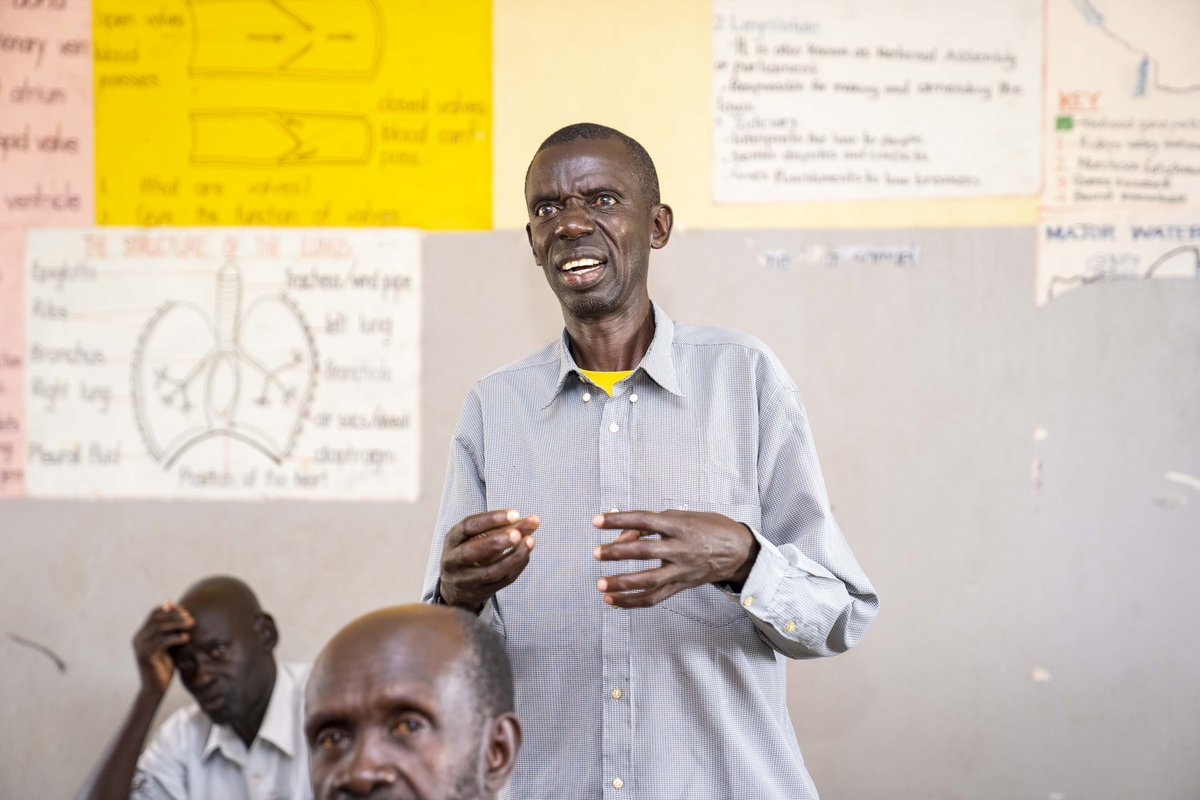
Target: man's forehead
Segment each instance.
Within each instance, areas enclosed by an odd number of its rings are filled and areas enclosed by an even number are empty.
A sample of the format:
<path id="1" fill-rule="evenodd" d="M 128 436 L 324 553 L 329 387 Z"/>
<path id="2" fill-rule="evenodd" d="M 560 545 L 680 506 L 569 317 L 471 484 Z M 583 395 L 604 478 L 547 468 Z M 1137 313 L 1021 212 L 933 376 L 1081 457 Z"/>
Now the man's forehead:
<path id="1" fill-rule="evenodd" d="M 353 695 L 358 701 L 373 705 L 409 699 L 431 699 L 444 693 L 457 678 L 459 670 L 455 669 L 461 649 L 448 635 L 422 636 L 412 630 L 381 637 L 372 643 L 357 639 L 342 643 L 334 642 L 319 658 L 308 685 L 310 698 L 315 708 L 341 704 L 346 696 Z"/>
<path id="2" fill-rule="evenodd" d="M 628 146 L 618 138 L 589 139 L 580 138 L 547 147 L 536 154 L 531 167 L 529 186 L 566 178 L 573 179 L 589 178 L 616 181 L 637 180 L 636 161 Z"/>
<path id="3" fill-rule="evenodd" d="M 216 646 L 232 646 L 246 657 L 256 661 L 256 640 L 252 627 L 239 627 L 234 622 L 217 617 L 203 616 L 195 617 L 195 623 L 188 641 L 172 649 L 173 654 L 180 655 L 198 652 L 205 652 Z"/>
<path id="4" fill-rule="evenodd" d="M 408 671 L 373 668 L 341 670 L 335 667 L 323 670 L 309 679 L 306 702 L 313 715 L 336 713 L 351 713 L 357 710 L 385 710 L 397 704 L 433 706 L 444 692 L 442 685 L 446 677 L 435 671 L 415 675 Z"/>
<path id="5" fill-rule="evenodd" d="M 329 643 L 318 661 L 324 668 L 337 672 L 379 670 L 394 674 L 434 674 L 457 659 L 465 641 L 462 632 L 455 622 L 427 617 L 413 616 L 403 620 L 382 618 L 365 621 L 341 632 Z"/>

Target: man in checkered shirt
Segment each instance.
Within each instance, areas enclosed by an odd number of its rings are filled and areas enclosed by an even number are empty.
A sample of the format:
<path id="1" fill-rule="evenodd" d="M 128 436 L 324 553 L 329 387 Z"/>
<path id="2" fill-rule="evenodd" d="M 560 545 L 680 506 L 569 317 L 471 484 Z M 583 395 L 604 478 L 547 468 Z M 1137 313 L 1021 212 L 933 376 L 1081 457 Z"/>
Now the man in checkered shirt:
<path id="1" fill-rule="evenodd" d="M 566 331 L 545 348 L 480 380 L 467 398 L 454 436 L 423 598 L 477 612 L 503 636 L 512 661 L 525 742 L 507 797 L 556 800 L 588 798 L 816 798 L 785 704 L 785 660 L 835 655 L 858 643 L 879 608 L 876 596 L 833 519 L 797 386 L 767 346 L 744 333 L 675 323 L 648 296 L 649 252 L 668 244 L 673 210 L 661 203 L 654 164 L 639 143 L 612 129 L 584 122 L 557 131 L 542 144 L 530 165 L 525 184 L 531 249 L 562 309 Z"/>

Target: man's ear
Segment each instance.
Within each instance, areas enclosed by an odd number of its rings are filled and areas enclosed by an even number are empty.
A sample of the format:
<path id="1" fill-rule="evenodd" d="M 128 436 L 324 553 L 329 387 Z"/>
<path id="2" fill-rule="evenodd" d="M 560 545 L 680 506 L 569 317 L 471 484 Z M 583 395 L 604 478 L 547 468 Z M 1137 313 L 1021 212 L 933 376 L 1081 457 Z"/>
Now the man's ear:
<path id="1" fill-rule="evenodd" d="M 483 783 L 487 792 L 494 794 L 502 790 L 507 783 L 513 771 L 522 741 L 522 735 L 519 722 L 514 713 L 505 713 L 491 721 L 488 734 L 484 744 L 485 751 L 483 755 Z"/>
<path id="2" fill-rule="evenodd" d="M 274 650 L 278 642 L 278 632 L 274 621 L 271 615 L 264 612 L 259 614 L 254 621 L 254 629 L 260 640 L 268 650 Z"/>
<path id="3" fill-rule="evenodd" d="M 673 226 L 673 212 L 669 205 L 661 204 L 655 207 L 651 237 L 651 248 L 658 249 L 664 247 L 668 242 Z"/>
<path id="4" fill-rule="evenodd" d="M 539 266 L 541 266 L 540 262 L 538 262 L 538 258 L 533 246 L 532 237 L 531 225 L 527 223 L 525 229 L 530 247 L 531 251 L 534 255 L 535 263 Z"/>

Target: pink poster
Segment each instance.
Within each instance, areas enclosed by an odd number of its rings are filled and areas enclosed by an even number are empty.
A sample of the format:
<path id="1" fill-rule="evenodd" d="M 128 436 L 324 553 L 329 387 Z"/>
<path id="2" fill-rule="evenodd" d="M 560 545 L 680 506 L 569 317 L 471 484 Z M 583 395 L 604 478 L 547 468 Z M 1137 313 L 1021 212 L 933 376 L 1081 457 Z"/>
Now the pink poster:
<path id="1" fill-rule="evenodd" d="M 87 0 L 6 1 L 0 7 L 0 498 L 24 494 L 23 316 L 23 245 L 26 228 L 88 225 L 94 222 L 91 39 L 91 3 Z"/>

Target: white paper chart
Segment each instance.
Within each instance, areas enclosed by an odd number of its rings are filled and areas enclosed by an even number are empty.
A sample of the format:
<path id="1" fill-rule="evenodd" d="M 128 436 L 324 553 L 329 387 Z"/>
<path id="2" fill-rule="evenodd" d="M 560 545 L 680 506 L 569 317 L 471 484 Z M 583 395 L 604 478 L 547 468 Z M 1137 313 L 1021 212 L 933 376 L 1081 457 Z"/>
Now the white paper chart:
<path id="1" fill-rule="evenodd" d="M 417 494 L 420 325 L 420 233 L 400 230 L 176 228 L 32 230 L 27 237 L 25 266 L 26 332 L 25 370 L 26 489 L 29 496 L 349 499 L 414 500 Z"/>
<path id="2" fill-rule="evenodd" d="M 1040 185 L 1041 76 L 1043 13 L 1041 0 L 1020 0 L 982 5 L 947 0 L 818 2 L 814 0 L 714 0 L 714 199 L 718 202 L 772 202 L 1036 194 Z"/>

